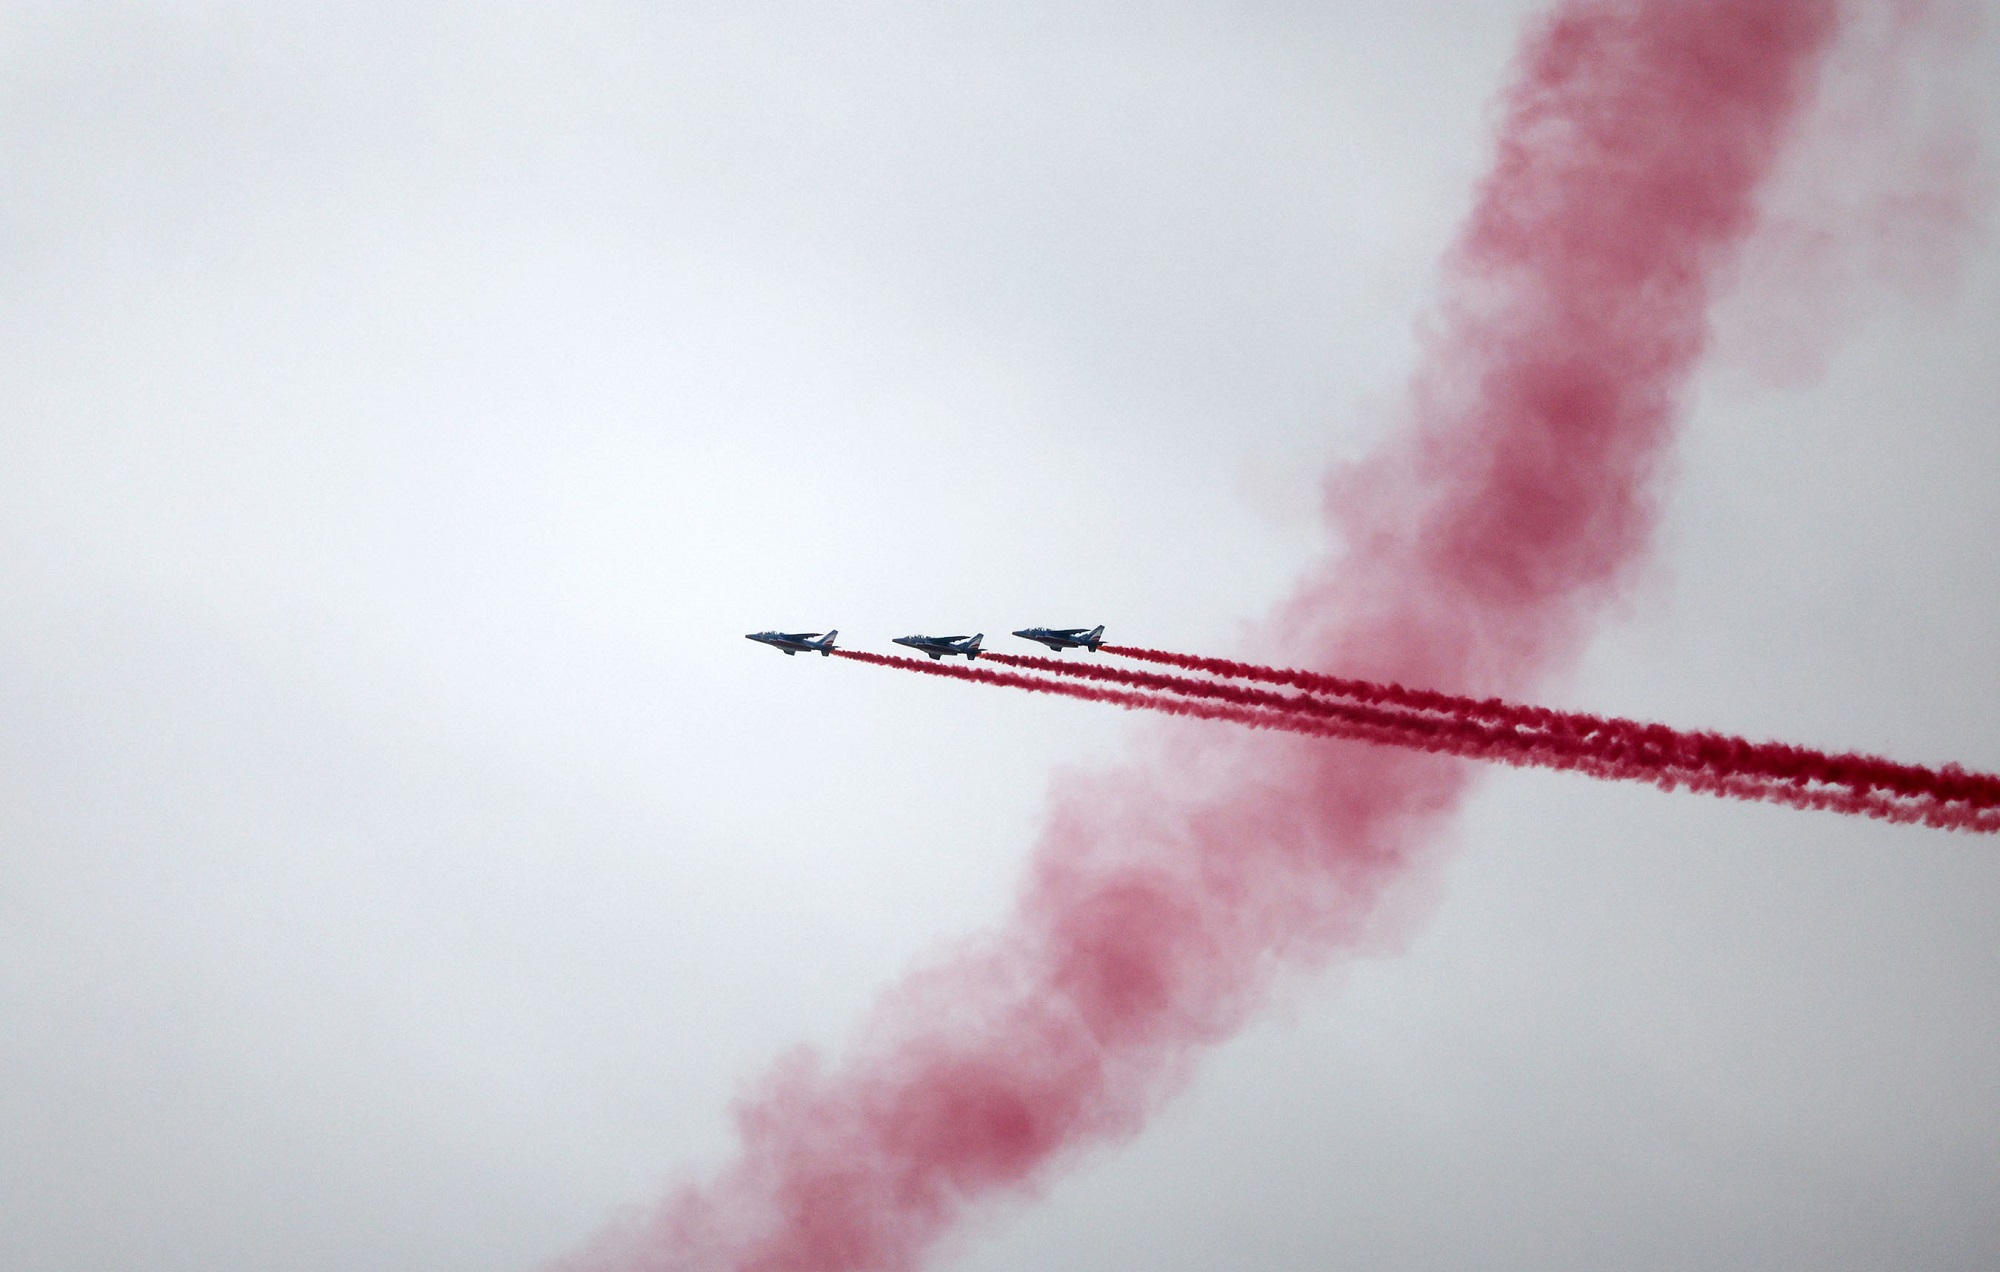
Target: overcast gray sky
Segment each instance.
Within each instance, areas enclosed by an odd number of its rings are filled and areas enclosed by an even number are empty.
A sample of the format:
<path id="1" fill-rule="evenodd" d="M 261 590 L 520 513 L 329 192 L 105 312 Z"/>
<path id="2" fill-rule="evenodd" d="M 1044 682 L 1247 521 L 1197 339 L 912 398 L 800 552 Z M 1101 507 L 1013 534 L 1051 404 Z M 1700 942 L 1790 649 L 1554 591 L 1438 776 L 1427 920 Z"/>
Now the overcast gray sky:
<path id="1" fill-rule="evenodd" d="M 1115 713 L 769 653 L 742 632 L 832 626 L 864 646 L 908 631 L 1103 622 L 1130 641 L 1223 653 L 1320 549 L 1319 473 L 1389 427 L 1442 250 L 1485 160 L 1491 101 L 1529 4 L 269 4 L 0 2 L 0 1264 L 12 1269 L 526 1269 L 579 1243 L 611 1212 L 726 1160 L 731 1095 L 793 1042 L 836 1047 L 876 993 L 916 959 L 1003 913 L 1056 771 L 1118 758 L 1134 725 Z M 1038 1204 L 994 1210 L 943 1262 L 961 1271 L 2000 1266 L 2000 850 L 1983 840 L 1507 770 L 1486 777 L 1397 945 L 1289 992 L 1263 1024 L 1202 1062 L 1188 1090 L 1137 1143 L 1091 1157 Z M 1689 413 L 1656 565 L 1554 701 L 1597 710 L 2000 771 L 2000 250 L 1894 229 L 1857 254 L 1823 245 L 1923 202 L 1911 137 L 2000 146 L 1998 8 L 1972 6 L 1987 31 L 1898 84 L 1853 59 L 1780 186 Z"/>

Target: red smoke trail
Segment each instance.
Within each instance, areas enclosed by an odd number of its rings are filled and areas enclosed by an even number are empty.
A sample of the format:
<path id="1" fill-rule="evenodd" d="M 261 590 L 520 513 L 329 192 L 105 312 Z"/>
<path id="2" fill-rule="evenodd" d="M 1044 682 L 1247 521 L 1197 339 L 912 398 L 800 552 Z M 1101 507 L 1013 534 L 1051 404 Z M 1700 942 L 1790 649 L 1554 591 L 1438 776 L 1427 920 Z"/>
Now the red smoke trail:
<path id="1" fill-rule="evenodd" d="M 1007 665 L 1033 668 L 1073 678 L 1114 682 L 1152 691 L 1131 705 L 1178 712 L 1176 694 L 1224 702 L 1262 713 L 1294 718 L 1295 724 L 1270 726 L 1317 736 L 1354 737 L 1465 757 L 1555 767 L 1629 766 L 1629 762 L 1575 738 L 1544 738 L 1505 726 L 1447 716 L 1428 715 L 1300 695 L 1288 696 L 1221 683 L 1026 656 L 989 653 L 983 657 Z M 994 683 L 1009 683 L 1061 692 L 1063 687 L 1039 678 L 1005 677 L 1004 673 L 987 673 Z M 898 658 L 895 663 L 923 671 L 940 670 Z M 1328 732 L 1327 726 L 1366 732 Z M 975 669 L 951 668 L 949 673 L 962 675 Z M 1099 701 L 1103 691 L 1090 692 Z"/>
<path id="2" fill-rule="evenodd" d="M 1102 650 L 1139 660 L 1332 695 L 1368 703 L 1382 703 L 1579 737 L 1618 739 L 1627 754 L 1655 762 L 1784 780 L 1844 786 L 1861 792 L 1876 787 L 1907 797 L 1960 801 L 1979 807 L 2000 806 L 2000 776 L 1968 771 L 1953 763 L 1932 769 L 1856 753 L 1833 754 L 1783 743 L 1760 743 L 1708 731 L 1678 731 L 1663 725 L 1507 702 L 1497 698 L 1481 699 L 1297 670 L 1265 667 L 1244 662 L 1135 647 L 1104 645 Z"/>
<path id="3" fill-rule="evenodd" d="M 1435 729 L 1411 730 L 1398 719 L 1357 709 L 1350 715 L 1336 711 L 1322 715 L 1304 715 L 1285 709 L 1260 706 L 1253 695 L 1222 702 L 1192 700 L 1160 693 L 1097 688 L 1058 680 L 999 671 L 984 667 L 937 662 L 851 650 L 835 650 L 835 656 L 930 675 L 1037 692 L 1182 717 L 1225 721 L 1317 737 L 1350 739 L 1470 755 L 1471 750 L 1454 750 L 1450 739 Z"/>
<path id="4" fill-rule="evenodd" d="M 1582 748 L 1551 744 L 1478 724 L 1419 717 L 1372 708 L 1298 698 L 1140 673 L 1122 673 L 1129 683 L 1164 692 L 1132 692 L 1099 688 L 987 668 L 836 649 L 836 656 L 937 676 L 1044 693 L 1191 718 L 1218 720 L 1315 737 L 1357 740 L 1467 758 L 1583 771 L 1596 776 L 1653 781 L 1657 775 Z M 1073 676 L 1121 678 L 1113 669 L 1075 667 L 1049 662 L 1050 666 Z M 1049 661 L 988 653 L 983 657 L 1026 666 Z M 1197 698 L 1178 697 L 1172 683 L 1146 685 L 1146 681 L 1178 682 L 1197 692 Z"/>
<path id="5" fill-rule="evenodd" d="M 1678 734 L 1657 725 L 1636 726 L 1684 741 L 1694 737 L 1717 738 L 1726 745 L 1718 755 L 1676 746 L 1639 751 L 1614 734 L 1587 735 L 1563 729 L 1544 734 L 1531 729 L 1451 715 L 1425 715 L 1301 696 L 1286 697 L 1219 683 L 1039 657 L 988 653 L 986 659 L 1078 679 L 1108 681 L 1164 694 L 1184 694 L 1215 699 L 1266 712 L 1303 718 L 1295 725 L 1260 718 L 1257 725 L 1321 736 L 1340 736 L 1522 766 L 1535 765 L 1744 799 L 1969 831 L 2000 832 L 2000 799 L 1955 801 L 1934 792 L 1884 794 L 1870 784 L 1829 781 L 1818 787 L 1802 786 L 1792 771 L 1768 772 L 1726 761 L 1757 748 L 1734 737 Z M 993 673 L 976 678 L 970 668 L 951 668 L 945 673 L 1062 693 L 1044 680 Z M 1120 704 L 1178 713 L 1171 698 L 1142 697 Z M 908 659 L 867 659 L 926 672 L 940 670 Z M 1540 708 L 1521 708 L 1522 715 L 1563 716 Z M 1102 690 L 1071 695 L 1105 701 Z M 1234 715 L 1212 714 L 1205 718 L 1239 719 Z M 1317 727 L 1339 721 L 1335 729 Z"/>
<path id="6" fill-rule="evenodd" d="M 1897 823 L 1919 824 L 1974 833 L 2000 833 L 2000 809 L 1973 807 L 1924 799 L 1902 800 L 1872 792 L 1858 793 L 1842 789 L 1803 788 L 1783 781 L 1697 772 L 1674 771 L 1661 774 L 1654 783 L 1667 790 L 1680 788 L 1729 797 L 1870 817 Z"/>
<path id="7" fill-rule="evenodd" d="M 1415 719 L 1448 721 L 1467 737 L 1490 736 L 1656 770 L 1685 769 L 1722 776 L 1837 787 L 1859 796 L 1878 790 L 1900 797 L 1983 808 L 2000 807 L 2000 777 L 1965 770 L 1953 763 L 1934 769 L 1853 753 L 1835 755 L 1782 743 L 1760 743 L 1707 731 L 1678 731 L 1663 725 L 1570 712 L 1491 699 L 1481 700 L 1214 659 L 1142 650 L 1149 661 L 1178 665 L 1209 664 L 1232 669 L 1220 674 L 1341 694 L 1363 704 L 1421 700 L 1425 711 Z M 1275 707 L 1294 703 L 1294 709 L 1317 710 L 1312 698 L 1288 699 L 1233 691 L 1221 684 L 1034 657 L 988 653 L 990 659 L 1060 674 Z"/>
<path id="8" fill-rule="evenodd" d="M 1754 202 L 1838 23 L 1836 0 L 1566 0 L 1527 36 L 1503 104 L 1495 163 L 1451 255 L 1398 442 L 1332 487 L 1345 554 L 1306 577 L 1261 640 L 1271 659 L 1483 694 L 1519 695 L 1578 651 L 1593 618 L 1644 552 L 1653 522 L 1653 475 L 1702 344 L 1710 291 L 1753 221 Z M 999 930 L 890 990 L 838 1065 L 802 1053 L 782 1063 L 737 1109 L 743 1152 L 713 1183 L 678 1194 L 644 1224 L 612 1234 L 569 1266 L 623 1272 L 908 1272 L 982 1198 L 1031 1190 L 1079 1147 L 1128 1137 L 1186 1076 L 1195 1054 L 1241 1027 L 1285 968 L 1320 966 L 1363 937 L 1384 893 L 1421 864 L 1464 787 L 1467 768 L 1432 755 L 1268 732 L 1200 729 L 1167 721 L 1145 759 L 1061 788 L 1014 911 Z"/>

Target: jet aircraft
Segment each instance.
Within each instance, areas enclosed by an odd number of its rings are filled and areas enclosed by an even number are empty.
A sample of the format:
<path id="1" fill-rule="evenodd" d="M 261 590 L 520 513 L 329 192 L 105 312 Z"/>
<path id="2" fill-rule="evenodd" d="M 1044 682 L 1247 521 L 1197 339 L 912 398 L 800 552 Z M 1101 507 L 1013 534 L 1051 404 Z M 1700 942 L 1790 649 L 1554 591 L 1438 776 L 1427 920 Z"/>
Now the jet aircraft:
<path id="1" fill-rule="evenodd" d="M 1083 648 L 1095 653 L 1102 641 L 1105 626 L 1100 624 L 1093 629 L 1065 629 L 1031 628 L 1014 631 L 1012 635 L 1040 643 L 1055 653 L 1067 648 Z"/>
<path id="2" fill-rule="evenodd" d="M 746 638 L 776 647 L 789 656 L 802 652 L 819 652 L 825 657 L 835 650 L 834 640 L 838 633 L 831 630 L 822 635 L 818 633 L 798 633 L 764 632 L 748 634 Z"/>
<path id="3" fill-rule="evenodd" d="M 983 637 L 982 633 L 968 637 L 962 636 L 945 637 L 916 635 L 894 638 L 894 642 L 926 653 L 935 661 L 949 655 L 964 655 L 969 661 L 978 657 Z"/>

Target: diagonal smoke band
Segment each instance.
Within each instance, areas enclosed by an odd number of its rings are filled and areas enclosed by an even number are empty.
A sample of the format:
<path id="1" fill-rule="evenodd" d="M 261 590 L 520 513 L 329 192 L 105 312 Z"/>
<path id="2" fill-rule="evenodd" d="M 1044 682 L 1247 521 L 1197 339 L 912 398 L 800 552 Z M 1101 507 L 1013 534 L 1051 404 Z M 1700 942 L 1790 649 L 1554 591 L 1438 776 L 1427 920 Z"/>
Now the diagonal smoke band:
<path id="1" fill-rule="evenodd" d="M 997 1196 L 1027 1196 L 1081 1150 L 1134 1136 L 1202 1054 L 1255 1017 L 1276 977 L 1325 965 L 1364 940 L 1386 897 L 1428 858 L 1467 785 L 1467 765 L 1400 746 L 1331 746 L 1290 726 L 1355 730 L 1380 726 L 1151 691 L 1188 715 L 1242 711 L 1271 728 L 1223 730 L 1163 720 L 1164 739 L 1119 767 L 1059 786 L 1012 910 L 994 930 L 888 988 L 837 1061 L 801 1052 L 781 1062 L 738 1103 L 739 1154 L 710 1181 L 683 1190 L 566 1263 L 591 1272 L 914 1272 L 969 1213 Z M 1596 617 L 1646 554 L 1679 403 L 1706 343 L 1708 305 L 1756 218 L 1759 191 L 1812 93 L 1842 16 L 1839 0 L 1563 0 L 1528 30 L 1497 111 L 1494 159 L 1444 265 L 1407 399 L 1385 447 L 1332 480 L 1333 530 L 1345 549 L 1310 570 L 1257 639 L 1290 664 L 1358 670 L 1374 681 L 1450 685 L 1516 698 L 1577 657 Z M 1047 678 L 1077 691 L 1134 696 L 1148 691 Z"/>

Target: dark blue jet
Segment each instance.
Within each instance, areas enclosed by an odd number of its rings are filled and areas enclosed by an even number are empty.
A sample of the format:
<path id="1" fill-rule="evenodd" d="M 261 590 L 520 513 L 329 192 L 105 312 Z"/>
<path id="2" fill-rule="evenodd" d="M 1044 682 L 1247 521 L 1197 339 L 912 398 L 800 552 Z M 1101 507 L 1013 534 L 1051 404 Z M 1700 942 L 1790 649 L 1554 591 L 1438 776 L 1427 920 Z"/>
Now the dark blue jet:
<path id="1" fill-rule="evenodd" d="M 926 653 L 935 661 L 950 655 L 963 655 L 970 661 L 979 655 L 983 633 L 968 637 L 962 636 L 943 637 L 916 635 L 894 638 L 894 642 Z"/>
<path id="2" fill-rule="evenodd" d="M 1014 636 L 1043 644 L 1052 651 L 1058 653 L 1067 648 L 1083 648 L 1095 653 L 1102 641 L 1105 626 L 1100 624 L 1093 629 L 1062 629 L 1032 628 L 1013 631 Z"/>
<path id="3" fill-rule="evenodd" d="M 838 631 L 827 631 L 823 635 L 818 633 L 796 633 L 764 632 L 748 634 L 746 638 L 776 647 L 789 656 L 799 652 L 819 652 L 825 657 L 835 650 L 834 641 Z"/>

